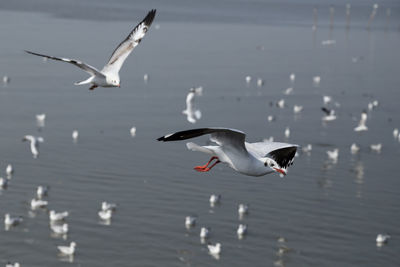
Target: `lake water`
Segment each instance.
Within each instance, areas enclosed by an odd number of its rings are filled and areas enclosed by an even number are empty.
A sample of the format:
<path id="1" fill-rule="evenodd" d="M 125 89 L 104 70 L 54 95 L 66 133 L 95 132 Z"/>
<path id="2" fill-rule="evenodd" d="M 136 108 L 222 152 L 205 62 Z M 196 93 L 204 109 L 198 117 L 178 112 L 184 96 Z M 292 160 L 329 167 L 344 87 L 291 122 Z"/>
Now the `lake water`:
<path id="1" fill-rule="evenodd" d="M 0 2 L 0 76 L 9 75 L 11 82 L 0 86 L 0 165 L 2 177 L 9 162 L 16 169 L 7 189 L 0 192 L 0 217 L 7 213 L 24 216 L 24 222 L 10 231 L 0 230 L 0 264 L 17 261 L 23 266 L 366 266 L 399 266 L 400 186 L 399 174 L 400 142 L 392 137 L 393 128 L 400 128 L 400 61 L 399 2 L 383 0 L 369 31 L 365 30 L 373 2 L 357 2 L 353 4 L 350 30 L 345 29 L 345 1 L 336 2 L 334 28 L 329 27 L 329 2 L 309 1 L 287 1 L 283 4 L 266 1 L 170 1 L 143 1 L 135 4 L 122 0 L 111 3 L 107 1 L 20 1 Z M 208 173 L 196 173 L 192 167 L 206 163 L 208 155 L 187 151 L 185 142 L 159 143 L 156 138 L 174 131 L 207 126 L 223 126 L 244 130 L 249 141 L 258 141 L 269 137 L 303 146 L 313 144 L 311 154 L 300 153 L 285 179 L 275 174 L 257 178 L 241 175 L 221 163 Z M 155 21 L 145 38 L 126 61 L 121 71 L 121 88 L 99 88 L 90 92 L 87 86 L 74 86 L 73 82 L 85 79 L 87 74 L 70 65 L 41 59 L 24 53 L 25 49 L 56 56 L 77 58 L 100 68 L 114 48 L 152 7 L 159 9 Z M 49 209 L 70 211 L 68 222 L 70 231 L 66 240 L 51 236 L 47 212 L 43 209 L 31 213 L 29 203 L 39 185 L 50 185 Z M 191 86 L 204 86 L 204 94 L 196 100 L 204 116 L 194 125 L 190 124 L 181 113 L 185 106 L 186 94 Z M 223 244 L 219 261 L 210 256 L 205 245 L 200 243 L 200 226 L 212 227 L 210 242 Z M 338 119 L 327 124 L 322 123 L 322 95 L 330 95 L 341 107 L 335 107 Z M 100 223 L 97 213 L 103 200 L 117 203 L 118 207 L 109 226 Z M 28 145 L 20 141 L 25 134 L 42 135 L 46 141 L 40 146 L 40 158 L 33 160 Z M 368 114 L 368 132 L 353 132 L 362 111 L 376 98 L 380 105 Z M 73 260 L 59 257 L 56 246 L 77 242 L 77 250 Z M 377 248 L 375 240 L 377 233 L 389 233 L 393 238 L 385 245 Z M 237 214 L 238 203 L 249 203 L 251 212 L 240 221 Z M 236 230 L 239 223 L 247 223 L 249 231 L 246 239 L 238 240 Z M 212 193 L 222 194 L 222 204 L 211 209 L 208 200 Z M 186 230 L 183 221 L 187 215 L 197 215 L 197 226 Z M 315 4 L 319 6 L 317 31 L 312 31 L 312 9 Z M 325 151 L 336 148 L 340 150 L 338 162 L 329 161 Z M 35 114 L 46 113 L 45 127 L 39 130 L 36 125 Z M 357 155 L 350 154 L 350 146 L 354 141 L 362 148 Z M 371 152 L 369 145 L 382 142 L 382 153 Z M 304 105 L 303 113 L 293 116 L 293 104 Z M 283 98 L 287 101 L 284 110 L 270 104 Z M 79 129 L 79 141 L 73 144 L 71 134 L 74 129 Z M 319 86 L 313 85 L 312 76 L 322 77 Z M 132 126 L 138 127 L 136 137 L 131 137 L 129 131 Z M 286 140 L 283 133 L 288 125 L 292 135 Z M 282 94 L 287 87 L 294 87 L 292 95 Z M 336 40 L 333 45 L 321 45 L 322 40 Z M 282 255 L 277 252 L 282 245 L 290 249 Z M 256 87 L 257 77 L 264 79 L 264 86 Z M 297 74 L 293 85 L 288 78 L 291 73 Z M 194 142 L 205 145 L 207 138 L 202 137 Z M 276 121 L 268 122 L 267 115 L 276 115 Z M 386 8 L 391 8 L 391 18 L 386 20 Z M 250 85 L 245 82 L 246 75 L 254 77 Z M 276 241 L 280 236 L 287 240 L 283 245 Z M 142 80 L 145 73 L 150 76 L 147 84 Z"/>

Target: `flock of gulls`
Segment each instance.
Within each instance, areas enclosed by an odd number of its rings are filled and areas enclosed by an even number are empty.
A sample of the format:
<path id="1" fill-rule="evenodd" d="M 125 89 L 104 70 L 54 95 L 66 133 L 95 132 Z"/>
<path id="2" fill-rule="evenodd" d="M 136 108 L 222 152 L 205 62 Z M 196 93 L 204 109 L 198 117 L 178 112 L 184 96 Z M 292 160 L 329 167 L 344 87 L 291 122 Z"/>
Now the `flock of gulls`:
<path id="1" fill-rule="evenodd" d="M 210 156 L 210 160 L 203 165 L 195 166 L 194 170 L 201 172 L 208 172 L 219 163 L 223 163 L 242 174 L 250 176 L 262 176 L 267 174 L 276 173 L 282 177 L 287 174 L 289 166 L 293 164 L 295 158 L 298 154 L 299 145 L 294 144 L 274 142 L 272 138 L 253 143 L 246 142 L 246 134 L 240 130 L 218 127 L 209 127 L 180 131 L 162 136 L 156 140 L 164 142 L 187 140 L 205 135 L 209 135 L 214 145 L 201 146 L 191 142 L 186 143 L 188 150 L 202 152 Z M 119 72 L 125 60 L 146 34 L 156 16 L 156 10 L 151 10 L 146 16 L 115 49 L 105 66 L 99 70 L 79 60 L 50 56 L 30 51 L 25 51 L 29 54 L 72 64 L 88 73 L 90 77 L 74 84 L 79 85 L 90 84 L 89 90 L 93 90 L 98 87 L 121 87 Z M 68 239 L 69 226 L 66 221 L 69 215 L 69 211 L 62 211 L 48 210 L 49 202 L 48 197 L 50 188 L 46 186 L 38 186 L 35 197 L 30 200 L 30 210 L 44 209 L 48 211 L 50 230 L 56 236 Z M 192 125 L 200 120 L 202 115 L 200 110 L 195 103 L 195 99 L 203 94 L 203 86 L 190 88 L 186 98 L 186 109 L 181 112 Z M 321 109 L 323 113 L 321 119 L 323 123 L 331 123 L 337 119 L 337 114 L 336 110 L 340 108 L 340 103 L 334 101 L 332 96 L 324 95 L 322 99 L 323 106 Z M 218 242 L 213 243 L 207 242 L 211 235 L 211 228 L 202 226 L 199 234 L 202 244 L 207 244 L 208 251 L 214 258 L 219 259 L 222 249 L 222 244 Z M 379 102 L 375 99 L 361 112 L 359 121 L 354 127 L 354 132 L 368 132 L 367 122 L 369 113 L 379 106 Z M 103 223 L 108 225 L 118 205 L 112 203 L 102 202 L 98 215 Z M 41 136 L 25 135 L 22 140 L 28 142 L 33 158 L 37 159 L 39 155 L 39 145 L 45 141 Z M 54 248 L 63 256 L 67 256 L 72 261 L 78 244 L 74 241 L 70 241 L 68 246 L 58 246 Z M 6 231 L 23 223 L 24 218 L 6 213 L 3 218 Z M 14 172 L 13 166 L 9 164 L 6 169 L 6 178 L 0 177 L 0 189 L 6 190 Z M 249 205 L 241 203 L 238 207 L 238 213 L 240 221 L 249 213 Z M 239 223 L 236 233 L 240 240 L 247 234 L 248 228 L 247 224 Z M 197 217 L 188 215 L 185 219 L 185 227 L 190 230 L 196 226 Z M 339 148 L 326 151 L 327 156 L 333 163 L 337 162 L 339 155 Z M 284 90 L 283 94 L 287 96 L 293 93 L 296 76 L 294 72 L 288 76 L 293 86 Z M 377 245 L 381 246 L 389 241 L 391 235 L 385 234 L 378 234 L 376 241 Z M 46 114 L 36 114 L 36 120 L 39 130 L 45 126 Z M 219 204 L 222 196 L 212 194 L 209 200 L 211 208 Z M 357 154 L 361 148 L 358 144 L 352 143 L 349 150 L 353 154 Z M 273 104 L 282 109 L 287 107 L 284 97 Z M 293 114 L 300 114 L 304 109 L 303 105 L 293 105 Z M 370 149 L 377 152 L 381 152 L 382 144 L 370 144 Z M 368 23 L 369 28 L 375 16 L 378 6 L 375 4 Z M 301 148 L 302 153 L 311 153 L 312 145 L 308 144 Z M 314 76 L 311 82 L 318 87 L 321 81 L 321 76 Z M 73 130 L 72 137 L 74 143 L 79 139 L 79 130 Z M 400 142 L 400 132 L 397 128 L 393 130 L 393 137 Z M 257 77 L 256 82 L 257 87 L 264 87 L 264 80 Z M 20 267 L 19 262 L 14 263 L 8 262 L 6 267 Z M 314 21 L 313 30 L 317 29 L 316 18 L 317 11 L 314 8 Z M 284 134 L 285 138 L 290 138 L 290 128 L 286 127 Z M 254 78 L 250 76 L 245 76 L 245 83 L 250 84 Z M 276 120 L 275 115 L 267 115 L 268 123 Z M 327 40 L 322 43 L 323 45 L 334 44 L 335 40 Z M 3 83 L 8 84 L 11 79 L 7 76 L 3 76 Z M 130 132 L 133 137 L 136 133 L 136 127 L 131 127 Z M 347 6 L 346 15 L 350 17 L 350 6 Z M 282 254 L 288 249 L 282 245 Z M 280 238 L 278 242 L 285 243 L 284 238 Z M 148 81 L 147 73 L 144 77 L 144 82 Z M 331 8 L 331 16 L 334 11 Z"/>

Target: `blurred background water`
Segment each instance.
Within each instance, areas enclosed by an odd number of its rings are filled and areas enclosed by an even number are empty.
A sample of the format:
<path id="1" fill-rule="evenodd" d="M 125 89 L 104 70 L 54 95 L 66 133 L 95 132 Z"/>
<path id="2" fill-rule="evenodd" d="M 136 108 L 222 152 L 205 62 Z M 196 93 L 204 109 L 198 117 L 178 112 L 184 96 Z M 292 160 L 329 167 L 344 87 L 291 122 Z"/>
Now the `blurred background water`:
<path id="1" fill-rule="evenodd" d="M 17 260 L 24 266 L 334 266 L 399 266 L 399 168 L 400 143 L 392 137 L 393 128 L 399 128 L 400 40 L 400 4 L 396 1 L 379 1 L 378 11 L 368 32 L 366 28 L 374 1 L 352 1 L 350 29 L 346 29 L 345 8 L 347 1 L 217 1 L 93 1 L 35 1 L 0 1 L 0 76 L 9 75 L 10 83 L 0 85 L 0 167 L 3 177 L 7 163 L 13 164 L 15 171 L 7 189 L 0 192 L 0 215 L 7 213 L 24 216 L 24 223 L 8 231 L 0 230 L 0 264 Z M 312 152 L 299 154 L 285 179 L 272 175 L 257 178 L 240 175 L 226 166 L 218 165 L 210 173 L 197 173 L 192 168 L 209 160 L 206 155 L 187 151 L 184 143 L 158 143 L 154 139 L 173 131 L 206 126 L 222 126 L 240 129 L 246 132 L 248 141 L 257 141 L 273 136 L 275 140 L 313 146 Z M 77 58 L 101 69 L 115 47 L 151 8 L 158 8 L 156 19 L 143 41 L 126 61 L 121 71 L 121 88 L 97 88 L 94 92 L 72 84 L 85 78 L 86 74 L 71 65 L 41 59 L 24 53 L 25 49 L 56 56 Z M 31 212 L 29 204 L 38 185 L 49 185 L 49 209 L 70 211 L 68 240 L 52 237 L 46 210 Z M 203 86 L 204 94 L 196 100 L 203 116 L 194 126 L 181 113 L 185 106 L 186 94 L 191 86 Z M 208 255 L 206 246 L 200 243 L 199 233 L 201 225 L 212 227 L 211 243 L 222 243 L 222 254 L 219 261 Z M 336 108 L 338 119 L 325 125 L 321 120 L 322 95 L 329 95 L 341 106 Z M 119 204 L 110 225 L 100 224 L 97 214 L 103 199 Z M 41 135 L 46 141 L 40 146 L 40 157 L 35 160 L 21 139 L 26 134 Z M 379 106 L 368 114 L 368 132 L 353 132 L 362 112 L 372 100 L 379 100 Z M 56 246 L 77 242 L 77 251 L 72 263 L 58 257 Z M 390 233 L 393 237 L 386 246 L 377 247 L 375 241 L 377 233 Z M 240 221 L 236 212 L 238 203 L 250 204 L 250 214 Z M 245 239 L 239 241 L 235 231 L 240 222 L 248 224 L 249 232 Z M 184 218 L 188 215 L 197 215 L 197 226 L 189 231 L 184 228 Z M 207 199 L 212 193 L 222 194 L 222 204 L 211 209 Z M 340 148 L 338 163 L 329 161 L 325 151 Z M 46 113 L 45 128 L 36 127 L 35 114 Z M 279 255 L 278 237 L 285 237 L 287 252 Z M 354 141 L 362 148 L 357 155 L 350 154 L 350 146 Z M 312 30 L 314 6 L 318 8 L 317 31 Z M 371 152 L 369 145 L 383 143 L 382 153 Z M 293 113 L 293 104 L 303 105 L 305 110 L 295 117 Z M 71 133 L 76 128 L 80 133 L 78 143 L 72 143 Z M 287 106 L 280 110 L 274 103 L 284 97 Z M 330 27 L 330 4 L 335 8 L 333 27 Z M 138 127 L 136 136 L 131 138 L 129 130 L 133 126 Z M 319 86 L 313 85 L 313 76 L 322 77 Z M 285 140 L 284 130 L 289 125 L 291 137 Z M 256 78 L 264 79 L 264 86 L 256 87 Z M 294 84 L 288 79 L 291 72 L 297 74 Z M 292 95 L 282 94 L 287 87 L 293 87 Z M 324 40 L 335 40 L 333 45 L 321 45 Z M 268 122 L 267 115 L 276 115 L 276 121 Z M 194 141 L 203 145 L 208 139 L 204 137 Z M 249 85 L 244 81 L 247 75 L 254 77 Z M 147 84 L 143 79 L 144 74 L 150 75 Z"/>

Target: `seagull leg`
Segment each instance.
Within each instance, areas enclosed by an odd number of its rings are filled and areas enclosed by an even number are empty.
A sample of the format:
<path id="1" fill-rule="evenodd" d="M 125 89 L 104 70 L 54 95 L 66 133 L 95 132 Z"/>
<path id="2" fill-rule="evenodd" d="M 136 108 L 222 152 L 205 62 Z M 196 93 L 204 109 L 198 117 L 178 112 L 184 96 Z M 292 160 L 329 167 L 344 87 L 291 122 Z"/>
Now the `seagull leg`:
<path id="1" fill-rule="evenodd" d="M 93 90 L 99 86 L 95 85 L 92 85 L 89 89 L 89 90 Z"/>
<path id="2" fill-rule="evenodd" d="M 217 164 L 221 162 L 219 161 L 218 157 L 214 156 L 204 165 L 202 166 L 196 166 L 194 169 L 197 171 L 202 172 L 206 172 L 210 170 Z M 217 160 L 212 166 L 208 168 L 208 165 L 215 159 Z"/>

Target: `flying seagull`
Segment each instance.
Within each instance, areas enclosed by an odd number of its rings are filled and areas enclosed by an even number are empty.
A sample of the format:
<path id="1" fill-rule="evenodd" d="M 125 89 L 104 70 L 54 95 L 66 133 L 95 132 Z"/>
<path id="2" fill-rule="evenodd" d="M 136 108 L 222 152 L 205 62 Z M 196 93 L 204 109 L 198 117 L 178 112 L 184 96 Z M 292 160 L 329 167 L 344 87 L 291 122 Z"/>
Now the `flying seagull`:
<path id="1" fill-rule="evenodd" d="M 208 134 L 212 135 L 210 139 L 218 145 L 200 146 L 191 142 L 187 143 L 188 149 L 206 153 L 212 156 L 208 163 L 203 166 L 198 166 L 194 168 L 197 172 L 207 172 L 212 169 L 215 165 L 221 162 L 228 164 L 232 168 L 240 173 L 251 176 L 261 176 L 275 172 L 286 175 L 287 169 L 292 163 L 298 146 L 290 144 L 266 141 L 254 143 L 245 142 L 245 133 L 238 130 L 226 128 L 201 128 L 177 132 L 163 136 L 157 139 L 159 141 L 173 141 L 184 140 Z M 214 160 L 216 161 L 209 167 L 209 164 Z"/>
<path id="2" fill-rule="evenodd" d="M 101 71 L 81 61 L 72 59 L 55 57 L 41 54 L 29 51 L 25 51 L 30 54 L 64 62 L 70 63 L 80 68 L 91 75 L 88 79 L 76 83 L 74 85 L 91 84 L 90 91 L 98 87 L 120 87 L 120 81 L 119 72 L 125 60 L 131 52 L 140 42 L 145 35 L 153 21 L 157 11 L 153 8 L 147 15 L 129 34 L 117 47 L 112 54 L 109 60 Z"/>

